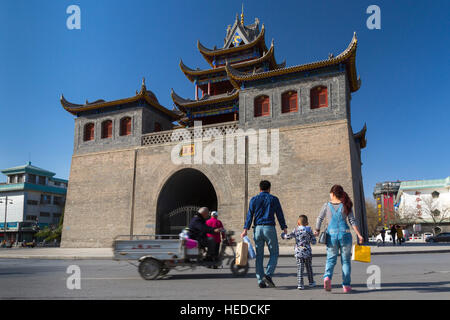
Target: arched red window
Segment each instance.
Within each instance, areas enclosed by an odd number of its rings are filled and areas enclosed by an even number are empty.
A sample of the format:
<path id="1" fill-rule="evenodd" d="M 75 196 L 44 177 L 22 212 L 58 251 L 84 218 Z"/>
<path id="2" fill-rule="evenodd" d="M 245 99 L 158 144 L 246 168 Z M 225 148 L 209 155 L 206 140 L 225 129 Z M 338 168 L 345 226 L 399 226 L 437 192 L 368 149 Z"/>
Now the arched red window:
<path id="1" fill-rule="evenodd" d="M 254 99 L 254 115 L 255 117 L 266 116 L 270 114 L 270 101 L 269 97 L 264 95 L 265 96 L 260 96 Z"/>
<path id="2" fill-rule="evenodd" d="M 95 129 L 94 129 L 95 127 L 93 123 L 89 123 L 84 126 L 84 141 L 89 141 L 94 140 L 94 135 Z"/>
<path id="3" fill-rule="evenodd" d="M 154 128 L 154 132 L 157 132 L 162 131 L 162 128 L 160 123 L 159 122 L 155 122 Z"/>
<path id="4" fill-rule="evenodd" d="M 121 119 L 120 124 L 120 135 L 122 136 L 131 135 L 131 119 L 130 117 L 126 117 L 126 118 Z"/>
<path id="5" fill-rule="evenodd" d="M 112 122 L 111 120 L 107 120 L 102 123 L 102 133 L 101 135 L 102 139 L 107 138 L 111 138 L 112 136 Z"/>
<path id="6" fill-rule="evenodd" d="M 311 105 L 311 109 L 315 109 L 319 108 L 328 107 L 328 98 L 327 87 L 323 86 L 319 86 L 314 88 L 310 90 Z"/>
<path id="7" fill-rule="evenodd" d="M 282 94 L 282 113 L 297 112 L 298 110 L 298 105 L 297 92 L 295 91 L 289 91 Z"/>

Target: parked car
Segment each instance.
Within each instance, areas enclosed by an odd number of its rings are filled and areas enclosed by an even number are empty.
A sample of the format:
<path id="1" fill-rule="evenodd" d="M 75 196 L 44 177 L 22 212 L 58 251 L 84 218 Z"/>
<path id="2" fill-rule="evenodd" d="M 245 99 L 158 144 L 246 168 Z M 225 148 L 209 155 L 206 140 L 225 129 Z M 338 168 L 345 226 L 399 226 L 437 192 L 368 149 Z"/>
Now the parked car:
<path id="1" fill-rule="evenodd" d="M 435 236 L 428 237 L 425 241 L 430 243 L 439 242 L 450 242 L 450 233 L 448 232 L 444 233 L 441 233 Z"/>
<path id="2" fill-rule="evenodd" d="M 425 233 L 424 232 L 423 236 L 425 240 L 428 238 L 433 236 L 433 233 L 427 233 L 429 232 Z"/>

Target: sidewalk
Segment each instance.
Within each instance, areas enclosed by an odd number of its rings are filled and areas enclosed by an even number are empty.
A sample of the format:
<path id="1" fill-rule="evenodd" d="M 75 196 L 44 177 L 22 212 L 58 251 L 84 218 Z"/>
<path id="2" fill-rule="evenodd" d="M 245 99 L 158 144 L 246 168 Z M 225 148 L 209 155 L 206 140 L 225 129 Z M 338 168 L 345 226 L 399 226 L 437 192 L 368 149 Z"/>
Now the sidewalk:
<path id="1" fill-rule="evenodd" d="M 12 248 L 10 249 L 0 248 L 0 259 L 39 259 L 82 260 L 90 259 L 94 260 L 105 259 L 113 259 L 113 253 L 111 248 Z M 371 244 L 371 251 L 372 255 L 386 255 L 432 253 L 450 253 L 450 244 L 436 244 L 414 243 L 410 243 L 400 246 L 395 246 L 389 245 L 382 247 L 377 247 Z M 313 256 L 326 256 L 326 247 L 323 245 L 316 245 L 312 247 L 313 251 Z M 289 257 L 293 256 L 293 245 L 280 247 L 280 256 Z M 264 254 L 268 255 L 267 247 Z"/>

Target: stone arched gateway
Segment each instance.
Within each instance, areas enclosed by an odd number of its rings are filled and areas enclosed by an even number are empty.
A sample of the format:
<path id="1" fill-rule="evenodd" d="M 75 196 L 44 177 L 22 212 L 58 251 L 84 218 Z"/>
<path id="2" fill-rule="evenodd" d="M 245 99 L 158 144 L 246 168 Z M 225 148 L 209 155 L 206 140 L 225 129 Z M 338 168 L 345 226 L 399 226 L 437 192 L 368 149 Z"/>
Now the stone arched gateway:
<path id="1" fill-rule="evenodd" d="M 198 170 L 190 168 L 185 168 L 176 172 L 167 179 L 158 196 L 156 211 L 156 230 L 157 234 L 177 234 L 188 225 L 191 218 L 200 207 L 207 207 L 211 210 L 217 210 L 218 205 L 217 194 L 211 182 L 205 174 Z"/>

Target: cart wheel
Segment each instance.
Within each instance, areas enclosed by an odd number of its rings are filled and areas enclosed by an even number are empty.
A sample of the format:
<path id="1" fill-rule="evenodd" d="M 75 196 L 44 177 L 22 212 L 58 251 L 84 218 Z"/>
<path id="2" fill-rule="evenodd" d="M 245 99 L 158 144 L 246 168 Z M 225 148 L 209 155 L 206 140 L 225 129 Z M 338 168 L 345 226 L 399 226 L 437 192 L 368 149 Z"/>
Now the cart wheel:
<path id="1" fill-rule="evenodd" d="M 142 278 L 146 280 L 153 280 L 157 278 L 160 273 L 161 269 L 161 265 L 159 261 L 155 259 L 151 258 L 148 258 L 139 263 L 138 271 Z"/>
<path id="2" fill-rule="evenodd" d="M 240 277 L 245 276 L 248 272 L 249 266 L 248 262 L 245 266 L 238 266 L 235 264 L 235 260 L 234 258 L 231 262 L 230 267 L 231 273 L 232 271 L 233 276 L 238 277 Z"/>

